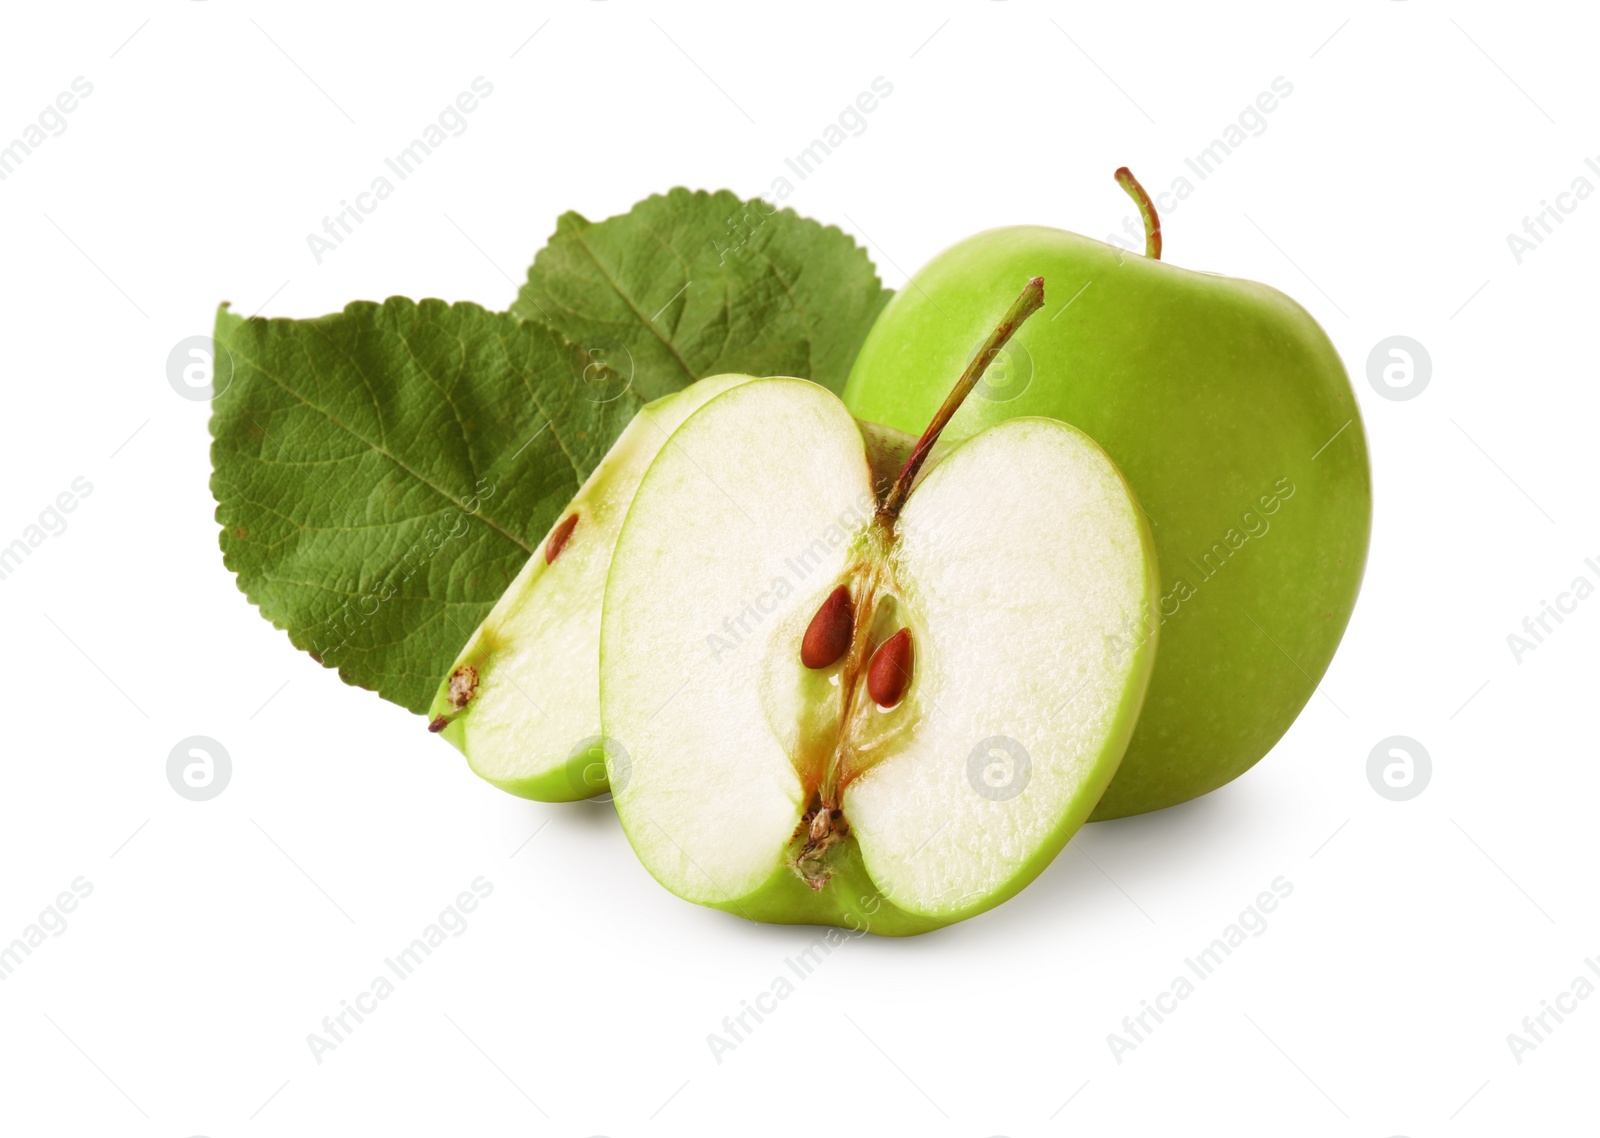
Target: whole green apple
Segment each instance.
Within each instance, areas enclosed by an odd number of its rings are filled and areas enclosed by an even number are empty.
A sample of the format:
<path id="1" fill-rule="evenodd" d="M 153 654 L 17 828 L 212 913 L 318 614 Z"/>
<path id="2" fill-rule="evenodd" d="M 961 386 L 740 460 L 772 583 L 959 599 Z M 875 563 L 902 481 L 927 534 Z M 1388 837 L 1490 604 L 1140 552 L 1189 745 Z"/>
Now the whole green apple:
<path id="1" fill-rule="evenodd" d="M 1106 449 L 1136 493 L 1152 527 L 1162 580 L 1158 614 L 1161 643 L 1144 708 L 1118 773 L 1093 814 L 1096 820 L 1136 814 L 1187 801 L 1239 777 L 1269 751 L 1308 701 L 1334 654 L 1354 605 L 1367 553 L 1371 509 L 1370 476 L 1363 427 L 1346 371 L 1323 329 L 1291 298 L 1258 283 L 1187 270 L 1159 262 L 1159 224 L 1143 198 L 1149 244 L 1145 257 L 1059 229 L 1025 225 L 982 232 L 939 254 L 897 293 L 868 334 L 843 393 L 853 415 L 905 430 L 916 430 L 939 406 L 947 380 L 973 355 L 1002 311 L 1008 282 L 1041 275 L 1050 280 L 1053 303 L 1018 332 L 1001 360 L 953 419 L 945 436 L 958 439 L 1018 416 L 1050 416 L 1078 427 Z M 1130 174 L 1117 179 L 1142 199 Z"/>

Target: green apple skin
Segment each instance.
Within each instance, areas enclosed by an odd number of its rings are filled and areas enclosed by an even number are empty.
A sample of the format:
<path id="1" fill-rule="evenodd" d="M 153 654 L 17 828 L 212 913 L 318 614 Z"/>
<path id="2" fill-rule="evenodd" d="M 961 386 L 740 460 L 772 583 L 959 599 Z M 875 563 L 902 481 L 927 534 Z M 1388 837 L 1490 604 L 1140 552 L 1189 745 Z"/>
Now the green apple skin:
<path id="1" fill-rule="evenodd" d="M 1355 603 L 1368 549 L 1371 508 L 1370 472 L 1362 422 L 1345 369 L 1327 336 L 1308 313 L 1288 297 L 1262 284 L 1183 269 L 1061 230 L 1027 225 L 982 232 L 939 254 L 896 294 L 867 336 L 843 396 L 853 415 L 912 431 L 927 422 L 1020 283 L 1037 274 L 1046 280 L 1046 308 L 1021 328 L 1009 348 L 1010 387 L 979 388 L 960 410 L 945 435 L 960 439 L 1013 416 L 1046 415 L 1074 425 L 1099 442 L 1121 469 L 1150 518 L 1162 574 L 1160 650 L 1144 709 L 1119 772 L 1092 817 L 1097 820 L 1152 811 L 1203 795 L 1243 774 L 1271 749 L 1308 701 L 1334 655 Z"/>
<path id="2" fill-rule="evenodd" d="M 886 899 L 873 883 L 854 838 L 849 839 L 829 856 L 833 876 L 822 891 L 813 891 L 787 864 L 776 867 L 770 879 L 752 893 L 736 900 L 714 903 L 709 906 L 758 923 L 833 926 L 852 935 L 911 936 L 934 930 L 962 918 L 924 915 L 901 909 Z M 1051 859 L 1044 856 L 1026 877 L 1030 881 Z"/>

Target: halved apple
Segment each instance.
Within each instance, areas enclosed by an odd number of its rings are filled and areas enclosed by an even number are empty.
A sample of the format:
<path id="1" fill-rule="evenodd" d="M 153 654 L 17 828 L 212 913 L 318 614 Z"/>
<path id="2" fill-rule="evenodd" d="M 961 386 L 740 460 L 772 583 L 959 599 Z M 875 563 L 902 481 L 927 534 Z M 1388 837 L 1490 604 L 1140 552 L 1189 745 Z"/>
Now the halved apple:
<path id="1" fill-rule="evenodd" d="M 968 369 L 891 486 L 878 493 L 861 429 L 837 397 L 812 382 L 783 378 L 748 381 L 720 393 L 686 418 L 648 467 L 621 527 L 607 580 L 600 643 L 600 707 L 611 786 L 623 828 L 647 869 L 677 896 L 762 921 L 830 924 L 888 934 L 916 933 L 966 918 L 1008 899 L 1035 877 L 1085 820 L 1115 772 L 1140 708 L 1155 653 L 1156 562 L 1142 513 L 1114 464 L 1088 436 L 1054 419 L 1015 419 L 976 435 L 930 464 L 935 439 L 998 348 L 1043 297 L 1035 280 Z"/>

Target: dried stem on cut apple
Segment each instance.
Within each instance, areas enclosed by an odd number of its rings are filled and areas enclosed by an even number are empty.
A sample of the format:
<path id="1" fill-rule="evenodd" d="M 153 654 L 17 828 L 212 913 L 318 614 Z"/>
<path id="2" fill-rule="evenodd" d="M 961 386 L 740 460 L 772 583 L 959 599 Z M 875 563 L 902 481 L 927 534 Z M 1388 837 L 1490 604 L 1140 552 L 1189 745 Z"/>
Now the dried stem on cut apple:
<path id="1" fill-rule="evenodd" d="M 1115 180 L 1134 201 L 1139 209 L 1145 230 L 1146 240 L 1145 256 L 1155 260 L 1160 260 L 1162 245 L 1160 220 L 1151 198 L 1129 169 L 1125 166 L 1119 168 L 1114 175 Z"/>
<path id="2" fill-rule="evenodd" d="M 940 435 L 1000 351 L 1031 314 L 1043 306 L 1044 278 L 1036 277 L 1029 280 L 1025 288 L 967 366 L 908 457 L 887 498 L 878 511 L 878 518 L 891 527 L 902 509 L 920 470 Z"/>

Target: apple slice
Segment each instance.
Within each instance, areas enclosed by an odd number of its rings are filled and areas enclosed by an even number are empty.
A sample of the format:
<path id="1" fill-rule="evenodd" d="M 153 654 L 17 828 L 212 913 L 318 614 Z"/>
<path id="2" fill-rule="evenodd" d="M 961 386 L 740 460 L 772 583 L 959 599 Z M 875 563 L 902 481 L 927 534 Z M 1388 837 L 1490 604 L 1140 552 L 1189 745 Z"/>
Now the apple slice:
<path id="1" fill-rule="evenodd" d="M 702 379 L 679 392 L 647 404 L 628 425 L 530 559 L 469 640 L 440 686 L 430 711 L 430 727 L 462 751 L 476 774 L 513 794 L 544 801 L 568 801 L 590 797 L 606 789 L 604 766 L 599 756 L 598 641 L 603 590 L 617 534 L 640 479 L 667 438 L 694 411 L 711 398 L 751 377 L 721 374 Z"/>
<path id="2" fill-rule="evenodd" d="M 649 466 L 623 524 L 607 581 L 600 650 L 601 714 L 615 805 L 632 846 L 651 873 L 677 896 L 762 921 L 830 924 L 894 935 L 920 932 L 972 916 L 1009 898 L 1039 874 L 1086 818 L 1112 777 L 1134 726 L 1154 657 L 1155 557 L 1141 511 L 1112 461 L 1082 432 L 1049 418 L 1014 419 L 975 436 L 923 468 L 936 436 L 1012 330 L 1042 301 L 1042 282 L 1034 281 L 971 365 L 885 496 L 877 495 L 861 430 L 840 401 L 821 387 L 798 379 L 755 380 L 719 394 L 686 419 Z"/>

